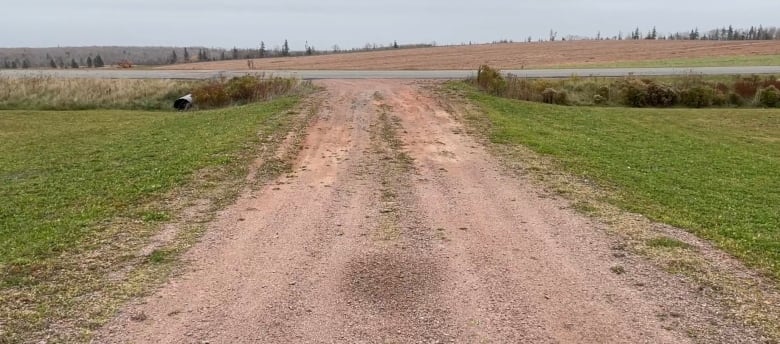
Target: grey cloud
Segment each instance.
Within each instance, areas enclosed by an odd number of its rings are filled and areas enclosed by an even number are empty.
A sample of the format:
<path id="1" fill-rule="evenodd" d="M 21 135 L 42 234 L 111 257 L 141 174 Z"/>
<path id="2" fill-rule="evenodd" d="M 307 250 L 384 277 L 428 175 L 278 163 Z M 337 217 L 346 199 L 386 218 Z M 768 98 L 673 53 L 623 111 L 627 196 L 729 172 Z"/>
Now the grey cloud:
<path id="1" fill-rule="evenodd" d="M 467 1 L 423 0 L 367 1 L 345 0 L 321 1 L 303 0 L 271 1 L 227 0 L 222 1 L 182 0 L 161 1 L 155 0 L 117 1 L 93 0 L 30 0 L 5 4 L 0 16 L 0 46 L 113 45 L 200 45 L 222 47 L 253 47 L 262 40 L 273 46 L 288 38 L 295 49 L 301 49 L 306 41 L 323 50 L 335 44 L 345 47 L 359 47 L 369 42 L 387 44 L 395 40 L 403 43 L 436 42 L 443 44 L 473 41 L 483 42 L 501 39 L 523 40 L 529 36 L 533 38 L 545 37 L 550 29 L 555 29 L 561 35 L 594 35 L 598 30 L 606 36 L 629 31 L 638 26 L 644 31 L 656 26 L 663 33 L 688 30 L 694 27 L 705 29 L 732 24 L 738 27 L 754 25 L 779 25 L 775 16 L 780 12 L 780 1 L 744 0 L 737 7 L 727 0 L 700 1 L 658 0 L 653 1 L 581 0 L 542 1 L 538 0 L 515 1 L 495 0 Z"/>

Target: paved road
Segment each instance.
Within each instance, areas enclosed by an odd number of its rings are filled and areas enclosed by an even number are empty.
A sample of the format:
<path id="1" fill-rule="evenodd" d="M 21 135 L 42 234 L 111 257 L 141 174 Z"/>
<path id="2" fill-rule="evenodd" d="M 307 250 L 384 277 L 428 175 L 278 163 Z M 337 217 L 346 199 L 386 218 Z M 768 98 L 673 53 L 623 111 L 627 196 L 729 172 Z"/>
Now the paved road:
<path id="1" fill-rule="evenodd" d="M 476 71 L 464 70 L 407 71 L 337 71 L 333 70 L 265 71 L 249 71 L 203 70 L 199 71 L 145 70 L 0 70 L 0 77 L 36 77 L 45 76 L 71 78 L 128 79 L 189 79 L 193 80 L 226 77 L 242 76 L 248 74 L 260 74 L 297 77 L 303 79 L 461 79 L 475 75 Z M 552 69 L 530 70 L 505 70 L 504 72 L 524 77 L 535 78 L 545 77 L 549 78 L 568 77 L 573 75 L 584 76 L 617 77 L 630 75 L 647 76 L 660 76 L 694 74 L 707 75 L 766 74 L 780 74 L 780 66 L 753 66 L 751 67 L 708 67 L 686 68 L 615 68 L 593 69 Z"/>

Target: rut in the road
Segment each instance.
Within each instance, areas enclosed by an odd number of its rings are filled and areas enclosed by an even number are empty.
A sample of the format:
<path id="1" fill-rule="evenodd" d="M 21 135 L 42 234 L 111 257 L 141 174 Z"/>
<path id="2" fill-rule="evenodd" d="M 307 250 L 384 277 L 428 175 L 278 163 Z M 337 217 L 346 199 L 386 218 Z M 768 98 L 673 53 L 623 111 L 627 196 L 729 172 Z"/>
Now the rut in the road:
<path id="1" fill-rule="evenodd" d="M 249 191 L 218 218 L 201 242 L 185 256 L 191 267 L 148 298 L 128 307 L 98 334 L 97 343 L 431 343 L 441 342 L 476 343 L 685 343 L 693 332 L 703 341 L 739 342 L 752 338 L 746 330 L 708 314 L 694 314 L 682 321 L 659 316 L 686 302 L 671 301 L 671 297 L 684 299 L 686 285 L 650 268 L 642 271 L 646 279 L 663 280 L 670 300 L 660 299 L 610 269 L 621 262 L 611 249 L 612 240 L 597 224 L 571 210 L 567 203 L 552 197 L 526 181 L 504 173 L 497 162 L 432 97 L 425 95 L 417 84 L 398 81 L 326 81 L 322 107 L 312 124 L 292 173 L 257 191 Z"/>
<path id="2" fill-rule="evenodd" d="M 378 227 L 373 229 L 372 240 L 364 242 L 366 253 L 353 257 L 346 267 L 346 299 L 366 321 L 361 330 L 353 334 L 357 337 L 371 338 L 380 334 L 381 341 L 400 342 L 413 342 L 423 340 L 427 342 L 448 341 L 455 339 L 449 334 L 454 330 L 446 327 L 451 323 L 446 304 L 440 297 L 446 259 L 435 255 L 436 238 L 429 229 L 421 227 L 414 210 L 412 197 L 413 161 L 403 150 L 403 144 L 397 136 L 399 130 L 403 130 L 400 118 L 393 113 L 394 109 L 385 103 L 383 93 L 375 92 L 374 99 L 377 115 L 371 134 L 371 149 L 374 174 L 379 191 Z M 384 324 L 373 328 L 369 324 Z"/>

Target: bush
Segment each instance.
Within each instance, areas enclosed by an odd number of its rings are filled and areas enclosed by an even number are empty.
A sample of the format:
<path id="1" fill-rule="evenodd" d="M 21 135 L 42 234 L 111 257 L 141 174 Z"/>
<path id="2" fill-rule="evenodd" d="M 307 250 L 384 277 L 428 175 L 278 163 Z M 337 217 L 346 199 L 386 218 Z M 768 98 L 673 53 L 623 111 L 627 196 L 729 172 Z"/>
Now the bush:
<path id="1" fill-rule="evenodd" d="M 550 104 L 554 104 L 558 92 L 554 89 L 550 88 L 546 88 L 542 93 L 542 101 L 545 103 Z"/>
<path id="2" fill-rule="evenodd" d="M 192 90 L 192 96 L 199 108 L 211 108 L 227 106 L 230 102 L 230 97 L 226 91 L 223 83 L 219 82 L 212 82 Z"/>
<path id="3" fill-rule="evenodd" d="M 661 83 L 651 81 L 647 84 L 646 95 L 646 104 L 649 106 L 667 107 L 676 105 L 679 101 L 679 93 L 674 87 Z"/>
<path id="4" fill-rule="evenodd" d="M 725 106 L 729 104 L 729 100 L 726 94 L 719 92 L 715 92 L 715 93 L 712 100 L 712 105 L 717 106 Z"/>
<path id="5" fill-rule="evenodd" d="M 743 78 L 734 82 L 734 92 L 740 96 L 745 99 L 751 99 L 755 97 L 760 86 L 760 79 L 757 75 L 750 78 Z"/>
<path id="6" fill-rule="evenodd" d="M 555 98 L 555 104 L 560 105 L 569 105 L 569 100 L 568 93 L 564 90 L 558 92 Z"/>
<path id="7" fill-rule="evenodd" d="M 501 74 L 499 70 L 491 68 L 487 65 L 482 65 L 479 69 L 477 79 L 477 85 L 483 90 L 491 94 L 496 95 L 502 95 L 506 87 L 506 82 L 504 78 Z"/>
<path id="8" fill-rule="evenodd" d="M 245 104 L 253 102 L 268 100 L 276 96 L 287 94 L 293 91 L 298 84 L 297 80 L 277 77 L 266 78 L 262 75 L 258 76 L 250 76 L 236 77 L 226 81 L 214 81 L 193 90 L 192 94 L 196 105 L 200 108 L 209 108 L 222 107 L 234 104 Z"/>
<path id="9" fill-rule="evenodd" d="M 610 90 L 609 86 L 602 86 L 597 89 L 597 95 L 603 98 L 604 98 L 605 101 L 608 101 L 610 98 Z"/>
<path id="10" fill-rule="evenodd" d="M 647 85 L 640 80 L 635 79 L 631 79 L 624 82 L 621 88 L 623 104 L 635 107 L 643 107 L 647 105 Z"/>
<path id="11" fill-rule="evenodd" d="M 715 94 L 714 90 L 710 86 L 702 85 L 697 85 L 682 91 L 680 95 L 680 99 L 682 104 L 689 107 L 693 107 L 697 108 L 706 107 L 712 105 Z"/>
<path id="12" fill-rule="evenodd" d="M 724 94 L 728 94 L 730 90 L 728 86 L 728 85 L 725 84 L 721 82 L 718 82 L 715 87 L 716 90 L 720 93 Z"/>
<path id="13" fill-rule="evenodd" d="M 758 97 L 758 103 L 763 106 L 768 107 L 776 107 L 780 106 L 780 90 L 773 85 L 764 88 L 760 90 Z"/>
<path id="14" fill-rule="evenodd" d="M 730 92 L 728 95 L 728 102 L 733 105 L 738 106 L 743 106 L 745 103 L 744 99 L 738 94 L 734 92 Z"/>
<path id="15" fill-rule="evenodd" d="M 772 75 L 770 76 L 768 76 L 763 83 L 764 88 L 771 86 L 776 86 L 774 87 L 780 89 L 780 80 L 778 80 L 776 76 Z"/>
<path id="16" fill-rule="evenodd" d="M 226 85 L 225 90 L 230 98 L 234 101 L 244 101 L 248 102 L 257 99 L 256 91 L 257 91 L 259 81 L 256 77 L 248 76 L 244 76 L 242 77 L 237 77 L 230 80 Z"/>
<path id="17" fill-rule="evenodd" d="M 568 105 L 569 101 L 568 100 L 568 95 L 566 91 L 559 91 L 555 89 L 551 88 L 546 88 L 542 93 L 542 99 L 544 103 L 551 104 L 564 105 Z"/>
<path id="18" fill-rule="evenodd" d="M 593 100 L 594 104 L 599 105 L 605 105 L 608 101 L 608 99 L 603 96 L 599 94 L 595 94 L 597 95 L 594 95 Z"/>

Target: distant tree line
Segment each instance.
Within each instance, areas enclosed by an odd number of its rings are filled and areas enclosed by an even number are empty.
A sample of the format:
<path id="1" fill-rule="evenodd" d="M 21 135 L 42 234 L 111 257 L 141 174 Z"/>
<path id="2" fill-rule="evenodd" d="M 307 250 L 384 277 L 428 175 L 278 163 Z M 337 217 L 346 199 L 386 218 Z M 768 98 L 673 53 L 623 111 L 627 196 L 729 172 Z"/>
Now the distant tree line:
<path id="1" fill-rule="evenodd" d="M 595 37 L 568 36 L 568 40 L 674 40 L 711 40 L 726 41 L 749 40 L 780 40 L 780 30 L 776 27 L 751 26 L 749 29 L 737 29 L 730 25 L 718 29 L 714 29 L 706 31 L 701 31 L 697 28 L 687 31 L 668 34 L 663 34 L 658 31 L 656 27 L 644 32 L 638 27 L 631 31 L 628 35 L 624 35 L 622 32 L 615 36 L 609 37 L 603 37 L 599 31 Z M 551 41 L 555 37 L 551 35 Z"/>
<path id="2" fill-rule="evenodd" d="M 372 43 L 367 43 L 362 48 L 342 49 L 336 44 L 331 49 L 318 49 L 306 42 L 302 50 L 293 50 L 288 40 L 284 40 L 281 44 L 271 47 L 264 41 L 260 42 L 256 48 L 242 48 L 234 47 L 230 49 L 195 47 L 77 47 L 55 48 L 0 48 L 0 68 L 10 69 L 33 68 L 54 68 L 58 69 L 75 68 L 100 68 L 105 66 L 120 65 L 126 61 L 136 65 L 160 65 L 212 61 L 307 56 L 340 53 L 396 49 L 404 49 L 436 46 L 435 42 L 430 44 L 411 44 L 403 45 L 395 41 L 387 45 Z"/>
<path id="3" fill-rule="evenodd" d="M 711 40 L 726 41 L 749 40 L 780 40 L 780 28 L 775 27 L 753 26 L 747 29 L 737 29 L 730 25 L 717 29 L 706 31 L 700 31 L 697 27 L 689 31 L 667 34 L 662 34 L 655 26 L 649 30 L 643 31 L 638 27 L 627 34 L 620 32 L 616 35 L 612 36 L 603 35 L 598 31 L 595 36 L 585 36 L 577 35 L 559 36 L 558 32 L 554 30 L 549 30 L 549 36 L 537 39 L 538 42 L 563 40 L 561 41 L 584 40 Z M 515 43 L 515 41 L 508 39 L 502 39 L 500 40 L 494 40 L 492 44 L 498 44 Z M 528 42 L 534 42 L 533 37 L 529 36 L 523 41 Z M 462 45 L 469 45 L 473 44 L 471 41 Z"/>

